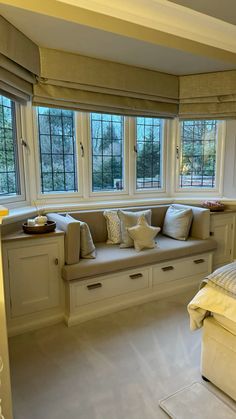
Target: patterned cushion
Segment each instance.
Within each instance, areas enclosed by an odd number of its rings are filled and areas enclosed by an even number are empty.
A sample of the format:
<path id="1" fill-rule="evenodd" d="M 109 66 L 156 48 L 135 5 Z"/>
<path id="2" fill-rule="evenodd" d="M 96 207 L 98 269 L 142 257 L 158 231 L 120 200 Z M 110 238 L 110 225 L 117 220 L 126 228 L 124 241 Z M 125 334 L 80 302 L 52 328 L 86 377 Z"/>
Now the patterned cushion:
<path id="1" fill-rule="evenodd" d="M 118 218 L 117 210 L 105 210 L 103 214 L 106 220 L 107 229 L 108 237 L 107 243 L 110 244 L 120 244 L 121 240 L 120 221 L 119 216 Z"/>

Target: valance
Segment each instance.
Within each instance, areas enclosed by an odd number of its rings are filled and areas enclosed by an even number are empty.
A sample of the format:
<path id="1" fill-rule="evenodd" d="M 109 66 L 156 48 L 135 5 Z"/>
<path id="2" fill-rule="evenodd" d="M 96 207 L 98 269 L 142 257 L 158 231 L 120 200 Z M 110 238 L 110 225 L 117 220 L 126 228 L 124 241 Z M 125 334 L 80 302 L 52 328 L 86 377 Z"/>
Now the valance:
<path id="1" fill-rule="evenodd" d="M 83 110 L 88 111 L 113 112 L 128 115 L 144 115 L 173 117 L 177 115 L 178 111 L 178 77 L 154 71 L 112 62 L 78 55 L 55 50 L 43 49 L 40 49 L 41 63 L 41 76 L 34 88 L 33 104 Z"/>
<path id="2" fill-rule="evenodd" d="M 36 81 L 36 76 L 40 75 L 40 65 L 39 48 L 29 39 L 1 16 L 0 17 L 0 93 L 20 102 L 24 103 L 30 99 L 33 93 L 33 85 Z"/>

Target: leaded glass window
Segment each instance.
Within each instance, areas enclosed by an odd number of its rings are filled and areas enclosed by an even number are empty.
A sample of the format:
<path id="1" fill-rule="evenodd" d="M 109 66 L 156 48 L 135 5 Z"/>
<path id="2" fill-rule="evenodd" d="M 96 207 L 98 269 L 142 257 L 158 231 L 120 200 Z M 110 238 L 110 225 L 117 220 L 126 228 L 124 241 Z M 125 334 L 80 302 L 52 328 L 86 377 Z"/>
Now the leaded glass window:
<path id="1" fill-rule="evenodd" d="M 17 138 L 16 125 L 16 116 L 15 103 L 9 99 L 3 96 L 0 96 L 0 195 L 20 195 L 19 169 L 18 162 Z"/>
<path id="2" fill-rule="evenodd" d="M 37 109 L 38 121 L 38 131 L 40 155 L 41 183 L 41 189 L 42 193 L 57 192 L 74 192 L 78 190 L 77 185 L 76 151 L 75 140 L 74 117 L 74 112 L 70 110 L 64 110 L 51 108 L 39 107 Z"/>
<path id="3" fill-rule="evenodd" d="M 162 187 L 162 163 L 161 165 L 162 154 L 163 121 L 158 118 L 138 117 L 136 119 L 136 150 L 137 154 L 136 165 L 136 188 L 141 190 L 150 189 L 157 189 Z"/>
<path id="4" fill-rule="evenodd" d="M 190 121 L 186 120 L 181 122 L 181 134 L 180 138 L 181 140 L 179 157 L 180 159 L 180 167 L 179 184 L 181 188 L 214 188 L 216 185 L 215 172 L 216 174 L 216 154 L 217 132 L 217 120 L 192 120 Z"/>
<path id="5" fill-rule="evenodd" d="M 115 115 L 95 113 L 91 113 L 91 131 L 92 153 L 92 188 L 93 192 L 104 191 L 120 191 L 124 189 L 124 170 L 123 166 L 124 156 L 124 117 Z"/>

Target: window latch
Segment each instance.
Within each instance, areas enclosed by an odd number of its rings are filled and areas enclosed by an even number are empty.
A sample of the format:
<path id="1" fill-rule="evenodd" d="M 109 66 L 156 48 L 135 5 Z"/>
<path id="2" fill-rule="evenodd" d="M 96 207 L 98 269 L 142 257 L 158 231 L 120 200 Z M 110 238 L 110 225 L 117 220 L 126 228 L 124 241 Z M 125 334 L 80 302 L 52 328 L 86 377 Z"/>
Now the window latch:
<path id="1" fill-rule="evenodd" d="M 84 157 L 84 147 L 82 143 L 83 142 L 80 142 L 81 156 L 82 157 Z"/>
<path id="2" fill-rule="evenodd" d="M 21 140 L 21 145 L 26 148 L 28 148 L 28 145 L 26 141 L 22 138 L 21 138 L 20 142 Z"/>
<path id="3" fill-rule="evenodd" d="M 134 151 L 137 155 L 138 152 L 137 147 L 138 146 L 134 145 Z"/>
<path id="4" fill-rule="evenodd" d="M 179 159 L 179 146 L 176 146 L 176 158 Z"/>

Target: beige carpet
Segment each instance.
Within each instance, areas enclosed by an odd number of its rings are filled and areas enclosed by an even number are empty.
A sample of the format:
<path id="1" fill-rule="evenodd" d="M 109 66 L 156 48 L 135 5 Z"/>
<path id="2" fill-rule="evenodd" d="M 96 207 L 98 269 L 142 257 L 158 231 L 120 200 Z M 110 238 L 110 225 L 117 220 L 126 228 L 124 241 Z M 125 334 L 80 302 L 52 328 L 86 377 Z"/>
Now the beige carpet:
<path id="1" fill-rule="evenodd" d="M 199 371 L 201 331 L 190 332 L 186 305 L 192 295 L 183 295 L 149 303 L 119 312 L 70 328 L 60 324 L 22 335 L 10 339 L 10 350 L 13 398 L 15 419 L 168 419 L 167 414 L 159 407 L 159 400 L 196 381 L 202 381 Z"/>
<path id="2" fill-rule="evenodd" d="M 201 383 L 194 383 L 180 390 L 159 402 L 160 406 L 171 418 L 176 419 L 236 419 L 236 410 L 234 411 L 226 404 L 210 391 Z"/>

